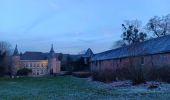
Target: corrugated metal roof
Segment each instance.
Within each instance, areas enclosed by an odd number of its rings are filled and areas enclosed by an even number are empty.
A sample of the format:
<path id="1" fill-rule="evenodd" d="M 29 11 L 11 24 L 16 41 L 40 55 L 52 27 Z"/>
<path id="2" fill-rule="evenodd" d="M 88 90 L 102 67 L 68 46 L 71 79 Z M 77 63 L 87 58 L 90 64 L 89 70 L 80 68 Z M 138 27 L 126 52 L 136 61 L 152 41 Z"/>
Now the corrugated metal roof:
<path id="1" fill-rule="evenodd" d="M 158 38 L 148 40 L 144 42 L 133 45 L 123 47 L 111 50 L 110 50 L 100 53 L 94 55 L 91 60 L 93 61 L 98 60 L 114 59 L 119 58 L 127 57 L 132 56 L 144 55 L 149 54 L 155 54 L 159 53 L 170 52 L 170 35 L 166 35 L 168 36 L 165 36 Z"/>

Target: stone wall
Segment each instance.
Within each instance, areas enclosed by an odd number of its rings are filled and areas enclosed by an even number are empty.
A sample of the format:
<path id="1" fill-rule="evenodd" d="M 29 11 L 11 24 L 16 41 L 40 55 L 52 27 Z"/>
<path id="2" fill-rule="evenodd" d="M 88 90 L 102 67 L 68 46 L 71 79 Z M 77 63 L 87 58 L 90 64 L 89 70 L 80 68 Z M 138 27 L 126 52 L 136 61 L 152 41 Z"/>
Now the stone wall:
<path id="1" fill-rule="evenodd" d="M 56 66 L 53 66 L 53 72 L 54 74 L 59 73 L 60 73 L 61 63 L 60 61 L 56 61 Z"/>

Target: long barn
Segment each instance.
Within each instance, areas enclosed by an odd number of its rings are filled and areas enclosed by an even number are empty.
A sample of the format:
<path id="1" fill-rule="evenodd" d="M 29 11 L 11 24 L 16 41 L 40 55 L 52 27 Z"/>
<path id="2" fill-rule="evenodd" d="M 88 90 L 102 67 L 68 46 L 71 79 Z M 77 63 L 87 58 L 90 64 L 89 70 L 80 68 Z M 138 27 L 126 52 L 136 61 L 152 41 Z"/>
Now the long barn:
<path id="1" fill-rule="evenodd" d="M 106 51 L 101 53 L 95 54 L 91 59 L 91 71 L 94 72 L 100 72 L 105 70 L 110 71 L 115 71 L 124 68 L 132 66 L 136 66 L 149 69 L 159 68 L 161 67 L 170 66 L 170 35 L 166 35 L 168 36 L 165 36 L 158 38 L 151 39 L 141 43 L 139 43 L 132 45 L 119 48 L 111 50 Z M 133 58 L 133 61 L 130 59 Z"/>

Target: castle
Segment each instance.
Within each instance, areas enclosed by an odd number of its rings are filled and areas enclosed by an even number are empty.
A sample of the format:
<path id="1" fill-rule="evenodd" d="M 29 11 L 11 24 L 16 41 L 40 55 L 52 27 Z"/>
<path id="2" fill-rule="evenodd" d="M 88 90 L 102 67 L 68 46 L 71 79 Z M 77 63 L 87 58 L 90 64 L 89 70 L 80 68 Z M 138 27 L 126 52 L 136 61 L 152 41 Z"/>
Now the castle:
<path id="1" fill-rule="evenodd" d="M 19 54 L 18 49 L 16 44 L 16 46 L 14 52 L 12 56 L 12 75 L 16 75 L 18 70 L 22 69 L 23 68 L 27 68 L 32 70 L 31 76 L 42 76 L 47 75 L 60 73 L 60 69 L 61 65 L 60 62 L 56 56 L 55 52 L 53 48 L 53 44 L 51 47 L 51 49 L 49 53 L 35 52 L 26 52 L 23 54 Z"/>

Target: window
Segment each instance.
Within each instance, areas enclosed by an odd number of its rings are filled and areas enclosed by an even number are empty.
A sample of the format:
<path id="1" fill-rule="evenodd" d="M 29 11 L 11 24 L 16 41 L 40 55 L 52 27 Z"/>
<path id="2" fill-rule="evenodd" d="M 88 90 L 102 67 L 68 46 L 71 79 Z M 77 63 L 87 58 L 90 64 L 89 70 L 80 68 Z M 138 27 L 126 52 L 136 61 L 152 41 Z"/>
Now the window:
<path id="1" fill-rule="evenodd" d="M 39 70 L 37 70 L 37 75 L 39 75 Z"/>
<path id="2" fill-rule="evenodd" d="M 141 65 L 144 65 L 145 63 L 145 62 L 144 59 L 145 61 L 144 57 L 141 57 Z"/>

